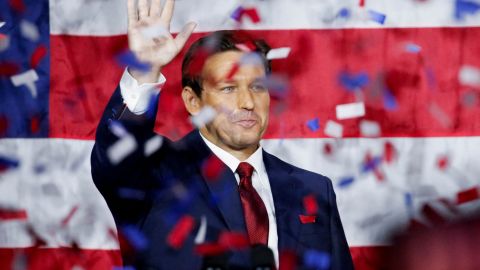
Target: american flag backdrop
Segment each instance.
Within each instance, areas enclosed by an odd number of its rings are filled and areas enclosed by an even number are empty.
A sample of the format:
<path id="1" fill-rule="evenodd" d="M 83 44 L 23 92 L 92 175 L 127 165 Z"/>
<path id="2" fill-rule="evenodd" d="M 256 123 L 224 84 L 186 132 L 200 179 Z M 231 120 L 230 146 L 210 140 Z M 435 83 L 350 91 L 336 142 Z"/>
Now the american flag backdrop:
<path id="1" fill-rule="evenodd" d="M 288 56 L 272 60 L 273 70 L 285 92 L 272 100 L 269 127 L 262 144 L 267 151 L 296 166 L 329 176 L 334 184 L 339 210 L 356 269 L 380 269 L 382 255 L 391 243 L 390 233 L 415 225 L 427 227 L 457 219 L 478 210 L 480 188 L 480 0 L 177 0 L 172 30 L 177 33 L 186 22 L 195 21 L 199 24 L 188 44 L 211 31 L 223 29 L 244 29 L 254 36 L 264 38 L 272 48 L 289 48 Z M 105 202 L 93 184 L 90 173 L 90 152 L 93 146 L 95 130 L 106 103 L 118 84 L 126 63 L 120 56 L 128 46 L 126 0 L 0 0 L 0 269 L 111 269 L 121 263 L 114 223 Z M 180 97 L 180 67 L 183 52 L 162 71 L 168 80 L 161 94 L 156 126 L 156 132 L 173 139 L 179 138 L 192 129 Z"/>

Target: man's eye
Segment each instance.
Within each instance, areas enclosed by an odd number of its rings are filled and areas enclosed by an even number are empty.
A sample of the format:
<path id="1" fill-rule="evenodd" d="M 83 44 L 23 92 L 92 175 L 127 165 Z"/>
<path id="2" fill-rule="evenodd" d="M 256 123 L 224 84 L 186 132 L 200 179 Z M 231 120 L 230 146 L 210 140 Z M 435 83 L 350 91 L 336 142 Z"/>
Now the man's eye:
<path id="1" fill-rule="evenodd" d="M 261 92 L 262 91 L 267 91 L 267 88 L 263 85 L 252 85 L 251 87 L 253 91 Z"/>
<path id="2" fill-rule="evenodd" d="M 232 86 L 229 86 L 221 88 L 221 91 L 225 93 L 229 93 L 234 91 L 235 88 Z"/>

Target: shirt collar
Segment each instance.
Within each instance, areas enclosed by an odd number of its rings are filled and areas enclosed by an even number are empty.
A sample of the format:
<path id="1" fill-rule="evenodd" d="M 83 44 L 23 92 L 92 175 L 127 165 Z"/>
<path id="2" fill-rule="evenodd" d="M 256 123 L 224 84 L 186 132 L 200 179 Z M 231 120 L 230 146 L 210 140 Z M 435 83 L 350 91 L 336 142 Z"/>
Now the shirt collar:
<path id="1" fill-rule="evenodd" d="M 235 173 L 237 168 L 241 161 L 234 156 L 218 146 L 211 142 L 206 138 L 199 132 L 201 137 L 213 153 Z M 257 173 L 264 167 L 263 160 L 263 153 L 262 148 L 260 144 L 256 151 L 244 161 L 252 165 Z"/>

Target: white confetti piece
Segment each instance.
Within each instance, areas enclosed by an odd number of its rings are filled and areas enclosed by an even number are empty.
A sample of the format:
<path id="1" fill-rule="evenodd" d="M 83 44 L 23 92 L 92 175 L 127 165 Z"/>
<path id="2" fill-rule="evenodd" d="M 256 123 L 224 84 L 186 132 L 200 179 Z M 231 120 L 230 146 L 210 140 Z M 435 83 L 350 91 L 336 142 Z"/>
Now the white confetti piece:
<path id="1" fill-rule="evenodd" d="M 117 121 L 111 121 L 109 124 L 109 128 L 112 133 L 116 136 L 120 138 L 128 135 L 128 133 L 124 126 L 119 122 Z"/>
<path id="2" fill-rule="evenodd" d="M 205 216 L 203 216 L 202 215 L 199 229 L 195 238 L 194 241 L 195 244 L 200 244 L 205 242 L 207 227 L 207 220 Z"/>
<path id="3" fill-rule="evenodd" d="M 144 154 L 145 156 L 149 156 L 151 155 L 158 150 L 162 146 L 163 142 L 163 137 L 158 135 L 151 138 L 145 143 L 144 150 Z"/>
<path id="4" fill-rule="evenodd" d="M 28 39 L 34 42 L 38 41 L 40 37 L 40 34 L 38 30 L 37 26 L 27 21 L 23 20 L 20 24 L 20 29 L 23 36 Z"/>
<path id="5" fill-rule="evenodd" d="M 112 164 L 116 165 L 126 158 L 128 155 L 135 151 L 137 144 L 135 138 L 131 135 L 128 135 L 124 136 L 115 143 L 109 148 L 107 150 L 107 155 Z"/>
<path id="6" fill-rule="evenodd" d="M 292 48 L 287 47 L 283 47 L 281 48 L 273 49 L 268 52 L 267 56 L 266 56 L 268 60 L 278 59 L 282 59 L 287 58 L 290 53 L 291 49 Z"/>
<path id="7" fill-rule="evenodd" d="M 217 113 L 215 109 L 214 108 L 209 106 L 205 106 L 197 115 L 191 117 L 191 121 L 195 127 L 196 126 L 198 128 L 202 127 L 211 122 L 215 117 Z"/>
<path id="8" fill-rule="evenodd" d="M 262 57 L 258 53 L 254 52 L 252 53 L 247 53 L 242 56 L 239 62 L 241 66 L 242 65 L 261 66 L 265 65 L 263 63 Z"/>
<path id="9" fill-rule="evenodd" d="M 338 120 L 348 119 L 361 117 L 365 115 L 365 107 L 363 102 L 359 102 L 357 103 L 353 103 L 338 105 L 336 107 L 336 116 Z"/>
<path id="10" fill-rule="evenodd" d="M 325 134 L 332 137 L 337 138 L 341 138 L 343 135 L 343 126 L 335 121 L 330 120 L 328 121 L 327 122 L 324 131 Z"/>
<path id="11" fill-rule="evenodd" d="M 464 65 L 466 66 L 461 67 L 459 71 L 458 77 L 460 82 L 462 85 L 471 86 L 480 86 L 480 69 L 476 67 L 472 66 Z"/>
<path id="12" fill-rule="evenodd" d="M 0 20 L 0 28 L 4 26 L 5 24 L 5 22 L 1 22 Z"/>
<path id="13" fill-rule="evenodd" d="M 360 130 L 361 136 L 368 137 L 379 137 L 381 133 L 381 129 L 379 124 L 377 122 L 373 121 L 365 120 L 361 120 L 360 125 Z"/>
<path id="14" fill-rule="evenodd" d="M 14 86 L 18 87 L 22 85 L 26 85 L 31 93 L 32 97 L 36 98 L 37 96 L 37 89 L 35 85 L 35 81 L 39 79 L 38 75 L 35 70 L 31 69 L 27 71 L 26 72 L 15 75 L 11 77 L 11 80 Z"/>

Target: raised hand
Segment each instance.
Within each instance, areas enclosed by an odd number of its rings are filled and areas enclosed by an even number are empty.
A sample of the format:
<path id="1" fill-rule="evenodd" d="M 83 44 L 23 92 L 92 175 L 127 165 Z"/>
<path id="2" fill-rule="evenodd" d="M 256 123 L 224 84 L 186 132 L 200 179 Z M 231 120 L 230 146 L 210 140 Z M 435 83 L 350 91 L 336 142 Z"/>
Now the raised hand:
<path id="1" fill-rule="evenodd" d="M 195 28 L 197 23 L 191 22 L 186 24 L 178 35 L 174 39 L 170 32 L 170 25 L 176 0 L 166 0 L 162 10 L 161 0 L 151 0 L 150 6 L 148 0 L 138 0 L 138 6 L 135 0 L 128 0 L 128 36 L 130 49 L 140 61 L 148 63 L 152 66 L 152 70 L 147 73 L 142 73 L 131 69 L 130 72 L 140 83 L 156 81 L 162 67 L 170 63 L 173 59 L 182 49 Z"/>

